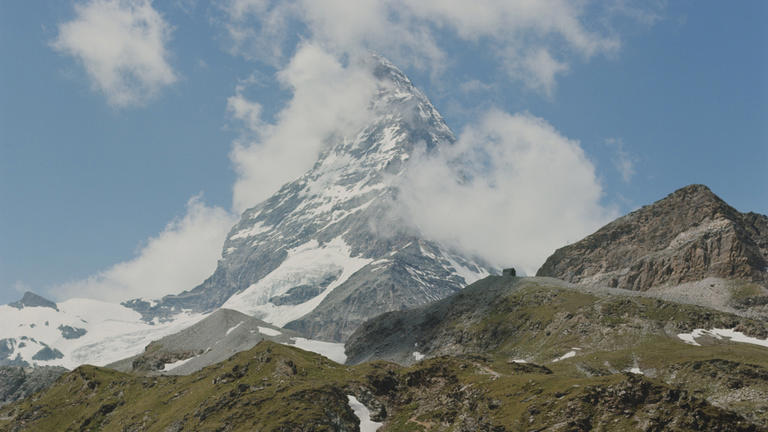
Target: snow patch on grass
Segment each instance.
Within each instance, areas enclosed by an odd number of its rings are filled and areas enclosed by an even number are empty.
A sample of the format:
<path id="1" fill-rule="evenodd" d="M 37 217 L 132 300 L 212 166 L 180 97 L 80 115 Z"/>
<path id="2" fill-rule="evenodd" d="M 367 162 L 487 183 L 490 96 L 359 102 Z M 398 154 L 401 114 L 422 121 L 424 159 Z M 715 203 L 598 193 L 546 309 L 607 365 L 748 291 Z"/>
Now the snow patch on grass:
<path id="1" fill-rule="evenodd" d="M 170 371 L 192 360 L 198 356 L 194 356 L 187 359 L 179 360 L 175 362 L 169 363 L 164 364 L 163 371 Z"/>
<path id="2" fill-rule="evenodd" d="M 575 357 L 577 353 L 575 350 L 572 350 L 568 352 L 560 357 L 553 360 L 552 361 L 552 362 L 556 362 L 564 360 L 570 358 Z"/>
<path id="3" fill-rule="evenodd" d="M 350 408 L 351 408 L 360 421 L 360 432 L 375 432 L 384 424 L 372 421 L 370 415 L 369 409 L 355 398 L 354 396 L 348 395 L 348 400 Z"/>
<path id="4" fill-rule="evenodd" d="M 721 329 L 715 328 L 710 330 L 700 329 L 695 329 L 689 333 L 681 333 L 676 336 L 690 345 L 701 346 L 695 339 L 706 335 L 720 340 L 725 339 L 734 342 L 746 343 L 768 347 L 768 340 L 760 339 L 748 336 L 734 329 Z"/>

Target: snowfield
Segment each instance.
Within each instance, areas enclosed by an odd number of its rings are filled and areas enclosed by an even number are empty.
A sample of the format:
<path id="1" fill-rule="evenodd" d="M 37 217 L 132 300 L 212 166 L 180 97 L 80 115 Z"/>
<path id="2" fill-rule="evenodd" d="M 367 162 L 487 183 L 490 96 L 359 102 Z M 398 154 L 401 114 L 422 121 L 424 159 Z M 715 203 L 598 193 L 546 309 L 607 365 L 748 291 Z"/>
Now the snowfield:
<path id="1" fill-rule="evenodd" d="M 142 352 L 149 342 L 179 331 L 203 319 L 206 315 L 185 313 L 177 315 L 172 321 L 148 323 L 142 320 L 139 313 L 120 305 L 91 299 L 71 299 L 57 304 L 58 310 L 48 307 L 26 307 L 19 309 L 6 305 L 0 305 L 0 316 L 5 324 L 0 328 L 0 344 L 5 343 L 8 360 L 22 360 L 34 365 L 62 366 L 71 369 L 83 364 L 102 366 Z M 34 358 L 47 347 L 52 355 Z M 75 337 L 70 333 L 67 339 L 67 327 L 76 330 Z"/>
<path id="2" fill-rule="evenodd" d="M 350 256 L 350 248 L 341 237 L 338 237 L 321 246 L 316 240 L 312 240 L 298 247 L 288 251 L 288 256 L 279 267 L 260 280 L 243 291 L 229 298 L 222 307 L 239 311 L 278 326 L 282 327 L 289 322 L 302 317 L 316 308 L 331 291 L 346 280 L 354 273 L 373 260 Z M 327 278 L 341 272 L 339 276 L 318 295 L 300 304 L 278 306 L 270 302 L 271 298 L 285 294 L 292 288 L 301 285 L 314 285 Z"/>

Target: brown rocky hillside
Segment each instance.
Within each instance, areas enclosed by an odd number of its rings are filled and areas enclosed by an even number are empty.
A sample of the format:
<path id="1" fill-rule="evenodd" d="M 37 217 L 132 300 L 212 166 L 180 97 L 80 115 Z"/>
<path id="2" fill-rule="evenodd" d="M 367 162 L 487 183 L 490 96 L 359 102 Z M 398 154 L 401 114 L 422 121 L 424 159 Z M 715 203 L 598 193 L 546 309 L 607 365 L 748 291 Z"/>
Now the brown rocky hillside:
<path id="1" fill-rule="evenodd" d="M 691 185 L 678 190 L 661 200 L 630 213 L 610 223 L 579 242 L 558 249 L 537 272 L 537 276 L 549 276 L 580 284 L 599 285 L 641 291 L 661 285 L 674 285 L 713 277 L 754 282 L 763 286 L 768 285 L 768 216 L 752 213 L 742 213 L 727 204 L 704 185 Z"/>

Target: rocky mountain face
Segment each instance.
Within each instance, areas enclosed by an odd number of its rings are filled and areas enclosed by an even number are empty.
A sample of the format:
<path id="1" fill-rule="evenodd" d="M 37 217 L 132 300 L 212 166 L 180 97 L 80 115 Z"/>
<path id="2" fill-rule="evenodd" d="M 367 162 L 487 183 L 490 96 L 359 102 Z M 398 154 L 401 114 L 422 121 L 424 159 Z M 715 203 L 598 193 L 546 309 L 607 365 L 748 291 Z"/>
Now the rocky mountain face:
<path id="1" fill-rule="evenodd" d="M 17 366 L 0 366 L 0 406 L 20 400 L 49 387 L 58 377 L 67 372 L 67 369 L 61 367 L 43 366 L 34 368 Z"/>
<path id="2" fill-rule="evenodd" d="M 754 213 L 740 213 L 702 185 L 691 185 L 676 191 L 665 198 L 613 221 L 593 234 L 576 243 L 558 249 L 537 272 L 537 276 L 548 276 L 583 285 L 596 285 L 643 291 L 660 286 L 670 286 L 704 279 L 710 277 L 751 282 L 763 287 L 768 287 L 768 217 Z"/>
<path id="3" fill-rule="evenodd" d="M 491 276 L 473 284 L 451 297 L 416 309 L 383 314 L 361 325 L 345 345 L 349 365 L 385 359 L 405 365 L 418 365 L 431 360 L 441 363 L 446 358 L 476 358 L 517 368 L 517 374 L 547 374 L 552 384 L 565 381 L 568 377 L 618 379 L 627 392 L 649 396 L 636 386 L 648 386 L 626 378 L 628 373 L 643 382 L 649 378 L 657 385 L 683 393 L 696 394 L 718 407 L 763 428 L 768 428 L 768 361 L 768 323 L 697 306 L 674 303 L 639 295 L 635 292 L 612 289 L 600 293 L 583 291 L 579 286 L 548 278 L 524 278 Z M 627 429 L 642 429 L 647 419 L 665 417 L 662 411 L 639 413 L 647 408 L 647 400 L 629 408 Z M 587 408 L 572 400 L 573 415 L 589 417 L 577 429 L 586 430 L 596 427 L 593 418 L 574 407 Z M 486 362 L 488 376 L 503 376 L 504 372 Z M 618 409 L 622 402 L 614 400 L 605 408 Z M 604 396 L 616 391 L 603 389 L 597 391 Z M 611 430 L 623 430 L 615 425 Z M 659 395 L 649 399 L 665 398 Z"/>
<path id="4" fill-rule="evenodd" d="M 429 152 L 453 143 L 455 138 L 431 103 L 399 70 L 385 60 L 375 57 L 373 69 L 379 89 L 370 103 L 371 119 L 365 126 L 352 134 L 333 138 L 314 166 L 300 178 L 285 185 L 270 198 L 245 212 L 229 234 L 224 246 L 222 257 L 214 274 L 199 286 L 189 291 L 165 297 L 156 306 L 140 300 L 125 303 L 148 319 L 167 317 L 182 310 L 209 312 L 219 307 L 234 309 L 279 326 L 297 330 L 312 338 L 341 341 L 345 339 L 362 321 L 379 313 L 418 305 L 450 295 L 469 283 L 494 271 L 484 263 L 427 240 L 400 218 L 392 203 L 397 199 L 397 178 L 404 172 L 415 150 L 422 148 Z"/>

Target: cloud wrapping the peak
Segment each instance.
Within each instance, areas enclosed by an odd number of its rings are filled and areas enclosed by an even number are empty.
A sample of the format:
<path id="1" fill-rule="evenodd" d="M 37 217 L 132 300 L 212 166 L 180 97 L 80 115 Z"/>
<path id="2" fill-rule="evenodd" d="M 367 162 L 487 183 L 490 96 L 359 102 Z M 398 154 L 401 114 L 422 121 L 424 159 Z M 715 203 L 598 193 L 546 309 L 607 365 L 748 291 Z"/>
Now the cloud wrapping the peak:
<path id="1" fill-rule="evenodd" d="M 370 116 L 370 101 L 376 89 L 376 81 L 367 65 L 351 61 L 345 66 L 334 56 L 318 45 L 308 43 L 301 46 L 291 61 L 278 75 L 280 83 L 291 90 L 293 94 L 289 102 L 277 115 L 274 123 L 266 123 L 257 118 L 258 104 L 248 100 L 239 93 L 229 99 L 228 106 L 234 118 L 243 122 L 248 130 L 235 142 L 231 157 L 238 175 L 233 194 L 233 208 L 240 212 L 259 203 L 278 190 L 281 185 L 298 177 L 312 166 L 330 139 L 346 136 L 361 127 Z"/>
<path id="2" fill-rule="evenodd" d="M 118 107 L 134 106 L 144 104 L 158 93 L 162 88 L 175 82 L 178 78 L 168 60 L 169 54 L 166 47 L 171 35 L 171 27 L 153 7 L 149 0 L 92 0 L 75 5 L 76 15 L 73 20 L 60 24 L 58 35 L 51 45 L 58 52 L 74 57 L 82 64 L 94 88 L 103 93 L 111 105 Z"/>
<path id="3" fill-rule="evenodd" d="M 226 236 L 236 219 L 228 212 L 220 208 L 206 206 L 199 197 L 193 197 L 187 204 L 186 213 L 183 217 L 171 221 L 160 234 L 149 239 L 134 258 L 117 264 L 108 269 L 86 279 L 67 283 L 51 289 L 51 294 L 57 298 L 85 297 L 111 301 L 121 301 L 137 297 L 152 298 L 159 298 L 167 294 L 175 294 L 192 288 L 212 274 L 221 255 L 222 246 Z"/>
<path id="4" fill-rule="evenodd" d="M 549 255 L 567 242 L 578 240 L 615 216 L 617 212 L 600 204 L 602 189 L 596 177 L 594 166 L 586 157 L 578 142 L 564 137 L 545 120 L 526 114 L 511 114 L 491 109 L 477 123 L 467 126 L 454 146 L 445 147 L 436 155 L 421 155 L 414 159 L 399 187 L 404 220 L 410 221 L 429 238 L 442 242 L 460 250 L 477 255 L 500 267 L 512 265 L 532 275 Z"/>

